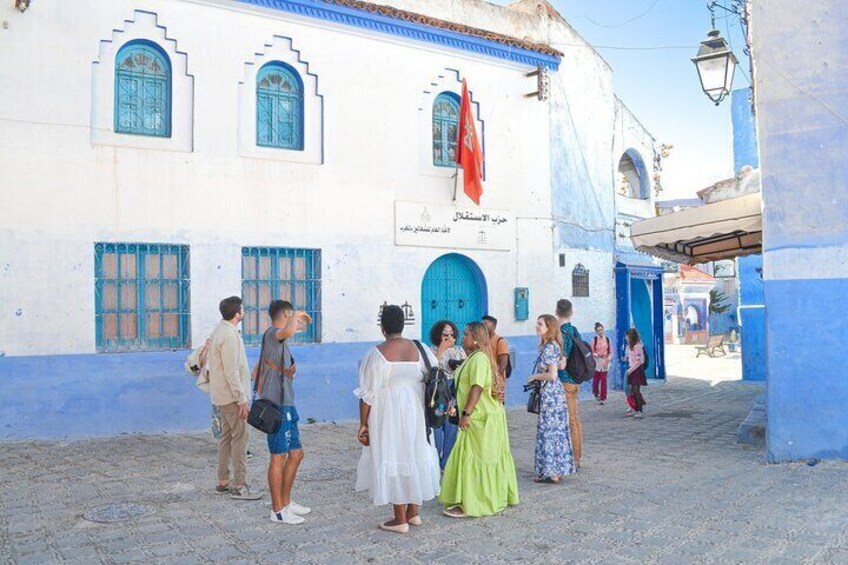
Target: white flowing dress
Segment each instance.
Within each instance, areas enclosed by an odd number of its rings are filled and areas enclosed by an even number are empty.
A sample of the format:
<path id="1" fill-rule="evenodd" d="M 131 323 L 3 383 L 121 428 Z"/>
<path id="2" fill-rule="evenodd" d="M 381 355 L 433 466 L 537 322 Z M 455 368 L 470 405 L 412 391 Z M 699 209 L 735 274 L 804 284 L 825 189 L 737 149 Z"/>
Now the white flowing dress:
<path id="1" fill-rule="evenodd" d="M 389 362 L 375 346 L 367 352 L 360 369 L 360 386 L 353 393 L 371 407 L 368 421 L 370 446 L 363 447 L 357 471 L 356 491 L 368 491 L 375 505 L 396 504 L 420 504 L 439 495 L 441 477 L 438 454 L 434 446 L 428 443 L 424 411 L 424 380 L 426 369 L 422 359 L 416 362 Z M 431 364 L 436 367 L 437 359 L 427 350 Z"/>

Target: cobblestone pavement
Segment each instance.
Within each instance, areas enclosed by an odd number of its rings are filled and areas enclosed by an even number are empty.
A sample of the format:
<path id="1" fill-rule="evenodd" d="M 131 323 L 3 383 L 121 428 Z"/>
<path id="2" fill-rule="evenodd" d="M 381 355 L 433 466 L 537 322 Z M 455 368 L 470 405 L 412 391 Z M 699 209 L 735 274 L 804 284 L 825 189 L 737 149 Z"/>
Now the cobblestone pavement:
<path id="1" fill-rule="evenodd" d="M 43 442 L 0 444 L 3 469 L 0 487 L 0 563 L 71 563 L 285 563 L 434 562 L 473 563 L 515 561 L 554 563 L 688 563 L 693 562 L 848 563 L 848 465 L 838 463 L 766 465 L 761 450 L 735 444 L 736 430 L 761 387 L 730 381 L 711 386 L 709 381 L 674 378 L 667 384 L 647 387 L 647 417 L 641 421 L 623 417 L 624 398 L 615 392 L 606 406 L 582 402 L 586 457 L 581 472 L 558 487 L 531 483 L 535 420 L 521 409 L 510 412 L 510 433 L 519 475 L 521 504 L 499 516 L 475 520 L 456 520 L 441 516 L 437 503 L 428 503 L 421 513 L 427 524 L 405 536 L 381 532 L 375 526 L 389 515 L 389 508 L 375 508 L 361 495 L 352 492 L 358 451 L 354 424 L 303 425 L 302 436 L 308 453 L 296 489 L 296 499 L 315 508 L 304 526 L 281 526 L 269 522 L 269 496 L 258 502 L 233 501 L 213 494 L 215 446 L 210 434 L 135 436 L 67 443 Z M 91 507 L 113 502 L 135 502 L 154 506 L 156 513 L 134 521 L 107 525 L 85 521 L 81 515 Z M 251 447 L 258 454 L 249 462 L 249 476 L 255 486 L 263 486 L 267 454 L 261 434 L 252 436 Z"/>

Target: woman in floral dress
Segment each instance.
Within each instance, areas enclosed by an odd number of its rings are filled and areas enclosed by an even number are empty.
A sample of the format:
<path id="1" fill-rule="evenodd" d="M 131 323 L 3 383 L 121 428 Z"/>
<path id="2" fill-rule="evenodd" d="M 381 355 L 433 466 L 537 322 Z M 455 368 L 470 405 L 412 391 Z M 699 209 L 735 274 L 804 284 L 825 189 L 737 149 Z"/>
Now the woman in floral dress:
<path id="1" fill-rule="evenodd" d="M 574 474 L 576 470 L 572 448 L 568 420 L 568 411 L 564 391 L 558 379 L 558 368 L 562 355 L 562 342 L 557 320 L 553 315 L 542 315 L 537 319 L 536 332 L 540 338 L 539 353 L 533 372 L 528 381 L 541 381 L 540 402 L 540 412 L 538 418 L 535 454 L 535 481 L 541 483 L 558 484 L 563 476 Z"/>

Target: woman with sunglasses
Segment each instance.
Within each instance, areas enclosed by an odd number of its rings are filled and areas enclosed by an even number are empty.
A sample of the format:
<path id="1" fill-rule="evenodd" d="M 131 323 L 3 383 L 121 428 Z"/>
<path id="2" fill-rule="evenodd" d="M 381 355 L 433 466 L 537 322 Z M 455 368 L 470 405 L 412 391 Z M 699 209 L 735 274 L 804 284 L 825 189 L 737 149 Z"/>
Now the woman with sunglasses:
<path id="1" fill-rule="evenodd" d="M 453 388 L 453 375 L 455 370 L 466 358 L 465 350 L 456 344 L 458 329 L 454 323 L 448 320 L 440 320 L 431 327 L 429 336 L 432 350 L 438 360 L 439 366 L 449 378 L 449 383 Z M 435 445 L 440 457 L 440 465 L 443 470 L 456 440 L 458 427 L 447 419 L 442 426 L 433 430 L 434 434 Z"/>

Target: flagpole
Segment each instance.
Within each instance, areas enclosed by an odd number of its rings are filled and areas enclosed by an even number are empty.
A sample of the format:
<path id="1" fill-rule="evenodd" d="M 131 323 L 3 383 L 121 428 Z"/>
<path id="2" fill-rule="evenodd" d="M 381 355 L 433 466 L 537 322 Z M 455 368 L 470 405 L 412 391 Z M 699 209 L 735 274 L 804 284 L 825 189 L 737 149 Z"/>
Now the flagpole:
<path id="1" fill-rule="evenodd" d="M 459 170 L 458 163 L 457 164 L 455 169 L 455 173 L 453 177 L 454 179 L 453 200 L 455 203 L 457 198 L 458 174 L 458 168 Z"/>

